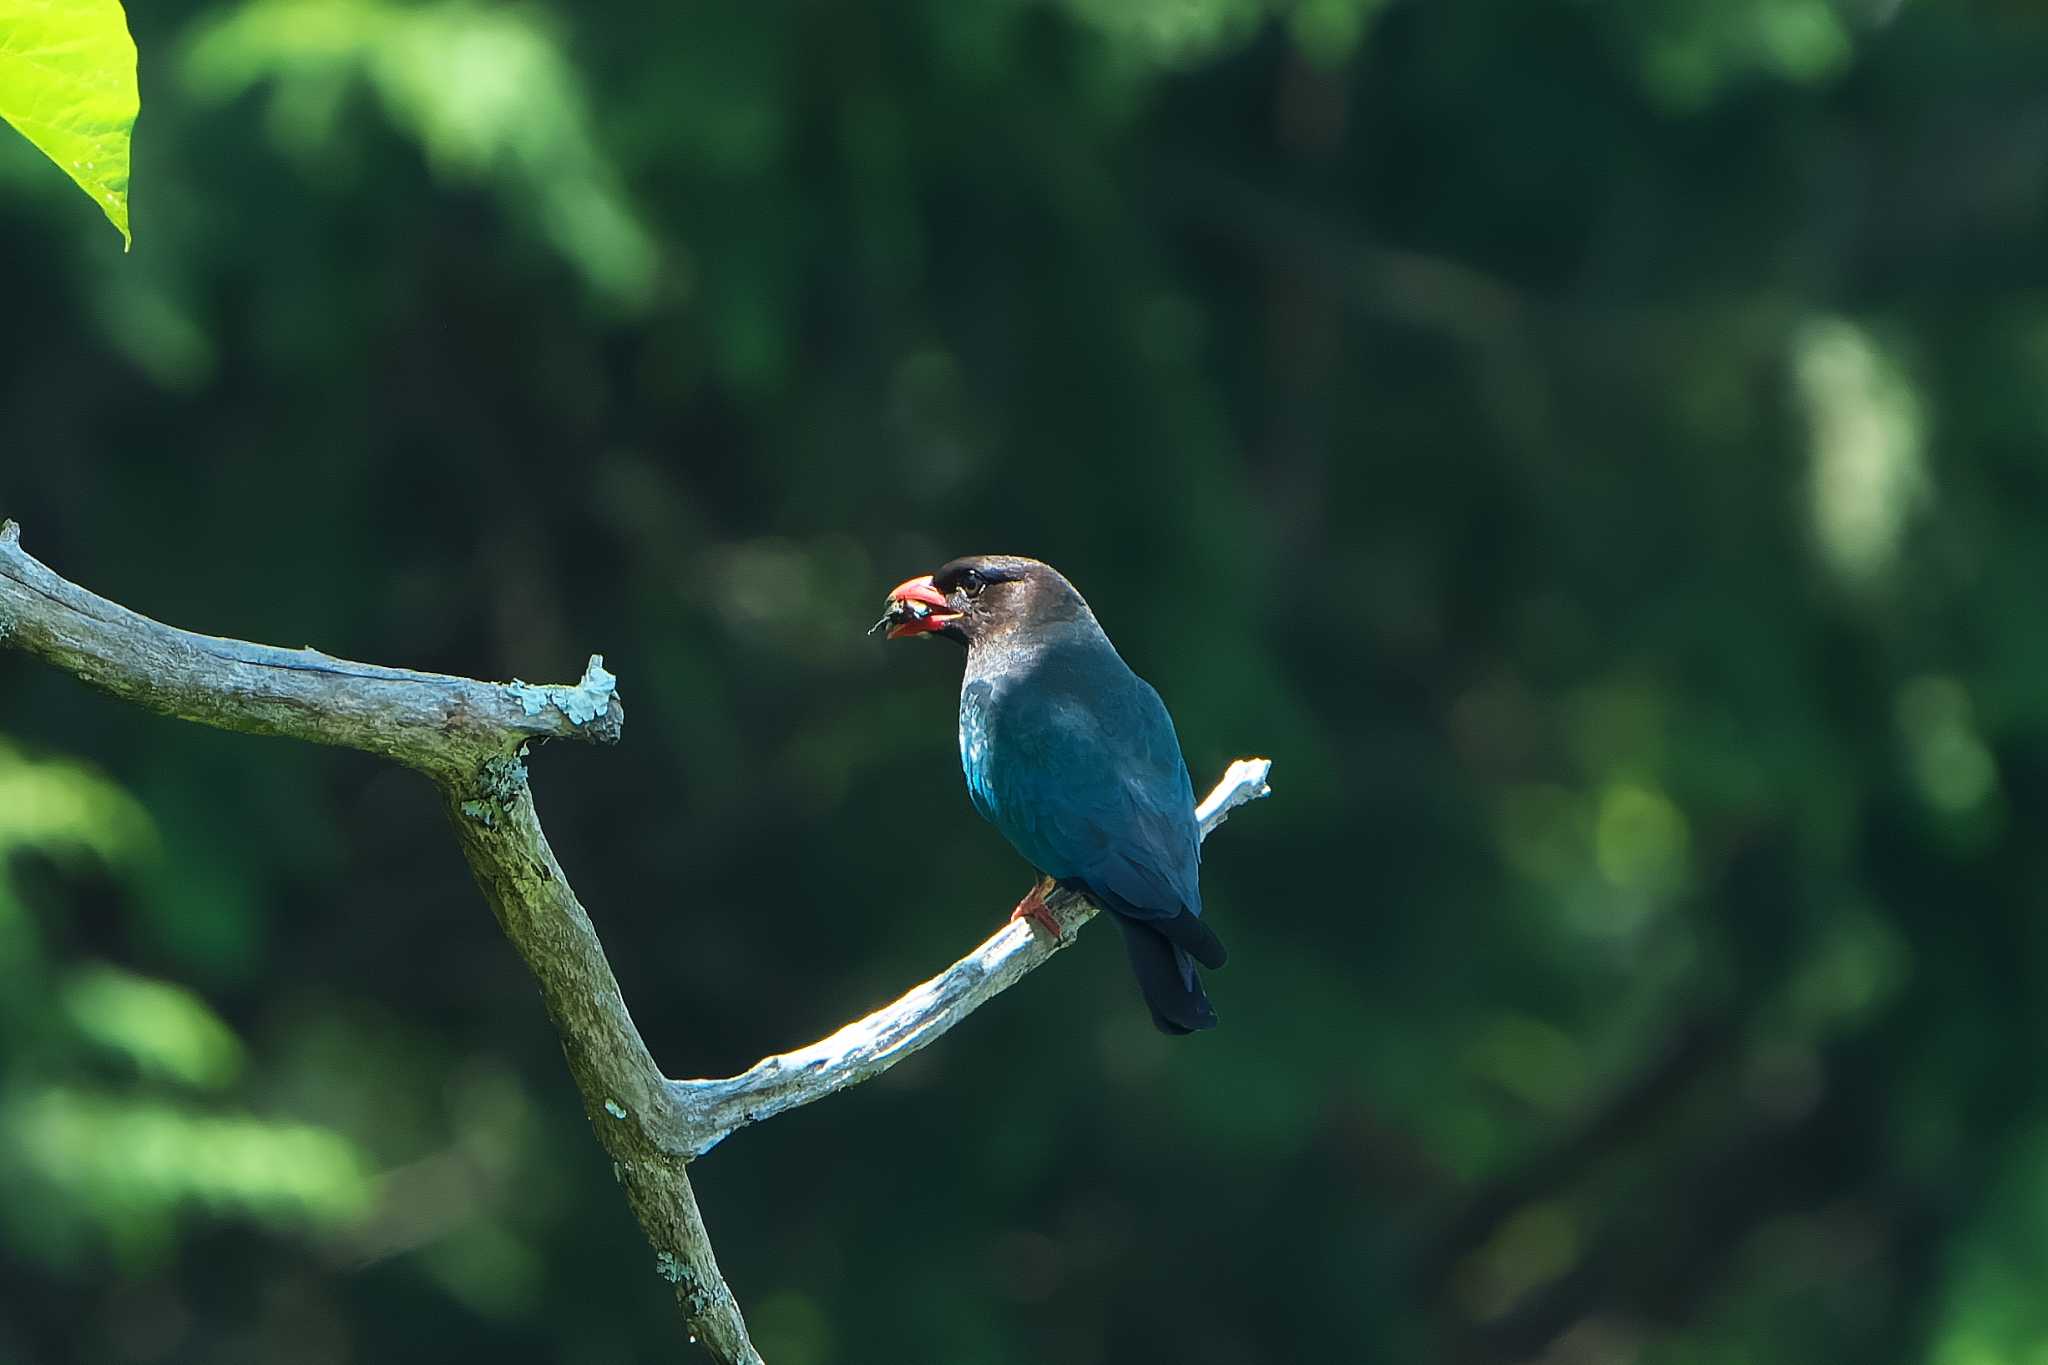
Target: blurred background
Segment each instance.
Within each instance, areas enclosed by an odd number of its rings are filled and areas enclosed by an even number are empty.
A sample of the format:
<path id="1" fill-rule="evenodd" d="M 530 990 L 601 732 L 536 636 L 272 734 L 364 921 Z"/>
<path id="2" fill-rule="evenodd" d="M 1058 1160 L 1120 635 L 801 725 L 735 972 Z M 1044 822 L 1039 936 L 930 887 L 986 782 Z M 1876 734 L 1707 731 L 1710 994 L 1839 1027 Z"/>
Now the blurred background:
<path id="1" fill-rule="evenodd" d="M 623 680 L 625 743 L 536 754 L 537 802 L 665 1069 L 713 1076 L 820 1035 L 945 964 L 998 924 L 1030 874 L 968 805 L 955 758 L 956 651 L 865 638 L 886 587 L 962 551 L 1028 551 L 1064 568 L 1173 709 L 1199 790 L 1239 754 L 1272 755 L 1276 790 L 1208 845 L 1206 902 L 1234 957 L 1210 982 L 1224 1026 L 1190 1041 L 1158 1037 L 1102 930 L 885 1079 L 742 1134 L 694 1168 L 719 1255 L 771 1365 L 1368 1361 L 1575 1365 L 2048 1360 L 2048 643 L 2036 597 L 2048 576 L 2048 16 L 2035 4 L 1863 0 L 1017 0 L 657 6 L 445 0 L 152 0 L 131 13 L 143 60 L 131 256 L 82 195 L 17 136 L 0 137 L 0 509 L 57 571 L 147 614 L 206 631 L 484 677 L 572 680 L 597 650 Z M 211 732 L 135 712 L 23 656 L 0 655 L 0 1358 L 10 1362 L 643 1361 L 683 1353 L 675 1310 L 583 1119 L 535 992 L 479 900 L 425 783 L 363 757 Z"/>

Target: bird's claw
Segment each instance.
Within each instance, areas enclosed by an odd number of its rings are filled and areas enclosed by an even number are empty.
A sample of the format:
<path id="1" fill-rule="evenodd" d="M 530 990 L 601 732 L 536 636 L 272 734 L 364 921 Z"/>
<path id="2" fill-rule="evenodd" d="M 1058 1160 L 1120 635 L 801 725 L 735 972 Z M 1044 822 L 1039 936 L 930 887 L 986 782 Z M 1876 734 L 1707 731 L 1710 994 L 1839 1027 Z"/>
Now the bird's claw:
<path id="1" fill-rule="evenodd" d="M 1061 925 L 1043 898 L 1052 885 L 1049 879 L 1041 878 L 1011 912 L 1010 920 L 1026 920 L 1047 932 L 1056 943 L 1062 941 L 1065 935 Z"/>

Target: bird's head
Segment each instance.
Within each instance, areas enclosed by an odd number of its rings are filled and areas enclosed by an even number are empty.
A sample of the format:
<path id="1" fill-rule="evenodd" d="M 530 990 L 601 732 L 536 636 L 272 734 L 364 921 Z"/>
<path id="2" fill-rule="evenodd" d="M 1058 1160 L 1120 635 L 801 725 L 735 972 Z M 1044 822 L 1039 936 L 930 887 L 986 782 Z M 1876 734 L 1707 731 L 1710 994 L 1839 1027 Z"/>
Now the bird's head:
<path id="1" fill-rule="evenodd" d="M 1076 592 L 1058 572 L 1040 561 L 1011 555 L 975 555 L 954 559 L 933 573 L 906 580 L 888 593 L 887 610 L 870 632 L 886 628 L 887 639 L 940 635 L 966 646 L 1026 622 L 1040 622 L 1088 610 Z"/>

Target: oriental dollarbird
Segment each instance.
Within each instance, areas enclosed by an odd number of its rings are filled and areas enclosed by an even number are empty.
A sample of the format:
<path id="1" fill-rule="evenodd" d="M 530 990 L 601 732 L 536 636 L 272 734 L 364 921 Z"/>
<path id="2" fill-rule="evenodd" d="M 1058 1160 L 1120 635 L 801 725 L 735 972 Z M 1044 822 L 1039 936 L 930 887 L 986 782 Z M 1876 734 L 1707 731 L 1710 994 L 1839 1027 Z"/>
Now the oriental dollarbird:
<path id="1" fill-rule="evenodd" d="M 1043 876 L 1014 912 L 1059 936 L 1059 926 L 1042 899 L 1054 883 L 1086 894 L 1115 917 L 1152 1019 L 1163 1032 L 1184 1035 L 1217 1023 L 1196 968 L 1223 966 L 1226 950 L 1200 917 L 1199 834 L 1190 779 L 1171 718 L 1155 690 L 1126 666 L 1078 592 L 1051 566 L 1025 557 L 988 555 L 961 558 L 892 589 L 883 621 L 889 638 L 940 635 L 968 649 L 958 717 L 962 764 L 973 804 Z"/>

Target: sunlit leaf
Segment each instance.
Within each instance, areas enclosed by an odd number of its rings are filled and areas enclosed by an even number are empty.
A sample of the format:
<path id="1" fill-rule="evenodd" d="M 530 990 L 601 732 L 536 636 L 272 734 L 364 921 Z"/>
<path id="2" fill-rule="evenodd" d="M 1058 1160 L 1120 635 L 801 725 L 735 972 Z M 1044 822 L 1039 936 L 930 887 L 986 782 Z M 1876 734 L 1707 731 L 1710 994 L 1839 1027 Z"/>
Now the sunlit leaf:
<path id="1" fill-rule="evenodd" d="M 131 131 L 139 110 L 136 50 L 119 0 L 0 0 L 0 115 L 43 151 L 91 197 L 123 237 L 124 246 L 130 242 L 128 207 Z"/>

